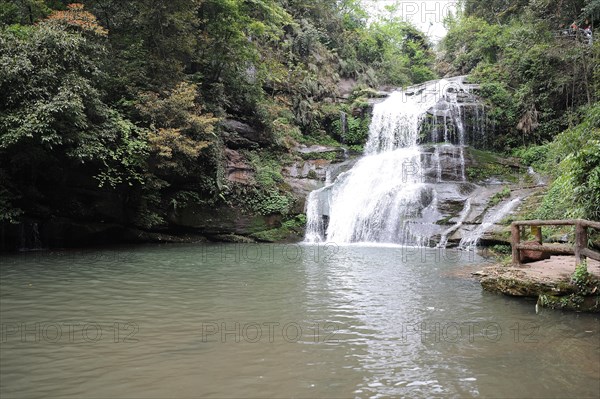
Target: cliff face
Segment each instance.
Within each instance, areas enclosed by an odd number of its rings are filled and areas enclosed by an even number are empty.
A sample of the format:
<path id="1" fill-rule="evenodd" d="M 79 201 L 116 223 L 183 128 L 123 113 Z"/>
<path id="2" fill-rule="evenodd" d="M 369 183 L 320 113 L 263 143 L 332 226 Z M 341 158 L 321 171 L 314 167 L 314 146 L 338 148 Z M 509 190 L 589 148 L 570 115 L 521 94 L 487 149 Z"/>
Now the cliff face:
<path id="1" fill-rule="evenodd" d="M 238 120 L 226 119 L 221 124 L 223 138 L 220 159 L 225 188 L 229 193 L 225 201 L 217 205 L 191 201 L 186 204 L 171 207 L 165 216 L 166 224 L 156 229 L 138 229 L 127 222 L 127 209 L 120 197 L 113 195 L 99 195 L 89 199 L 88 207 L 97 215 L 106 215 L 92 220 L 74 217 L 57 217 L 31 218 L 18 225 L 3 224 L 0 230 L 1 249 L 8 250 L 101 245 L 128 242 L 183 242 L 208 240 L 219 241 L 298 241 L 303 239 L 307 199 L 310 193 L 334 182 L 341 174 L 350 170 L 362 156 L 361 149 L 338 144 L 300 144 L 294 140 L 282 146 L 271 143 L 260 129 Z M 435 188 L 436 211 L 429 222 L 431 233 L 425 245 L 463 246 L 509 242 L 506 225 L 510 219 L 509 213 L 519 209 L 524 199 L 539 190 L 539 178 L 514 161 L 483 150 L 493 138 L 486 135 L 485 108 L 473 93 L 451 91 L 461 109 L 442 100 L 429 110 L 423 122 L 428 133 L 421 132 L 417 142 L 421 149 L 419 162 L 424 183 Z M 357 119 L 371 120 L 373 105 L 383 101 L 388 93 L 378 92 L 356 111 Z M 338 133 L 349 130 L 347 115 L 341 112 L 337 123 Z M 422 197 L 422 209 L 427 208 L 435 198 L 430 192 Z M 423 85 L 411 89 L 413 95 L 420 95 Z M 475 93 L 477 88 L 469 87 Z"/>

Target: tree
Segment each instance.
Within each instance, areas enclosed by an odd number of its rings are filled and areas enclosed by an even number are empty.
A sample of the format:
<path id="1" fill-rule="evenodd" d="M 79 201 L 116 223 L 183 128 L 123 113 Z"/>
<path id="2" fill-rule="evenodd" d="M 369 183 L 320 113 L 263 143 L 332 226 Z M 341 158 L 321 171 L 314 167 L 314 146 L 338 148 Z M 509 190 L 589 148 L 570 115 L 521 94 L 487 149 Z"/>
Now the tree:
<path id="1" fill-rule="evenodd" d="M 114 187 L 123 183 L 136 184 L 142 182 L 142 170 L 146 148 L 138 128 L 104 102 L 98 83 L 102 80 L 102 71 L 98 68 L 99 60 L 103 53 L 103 45 L 92 38 L 105 33 L 88 19 L 84 24 L 79 17 L 88 15 L 77 9 L 74 14 L 60 14 L 31 27 L 10 27 L 0 30 L 0 91 L 4 94 L 0 99 L 0 164 L 5 176 L 5 186 L 9 188 L 10 196 L 22 198 L 21 203 L 31 207 L 33 203 L 56 206 L 56 199 L 70 182 L 68 177 L 76 175 L 89 186 L 106 185 Z M 76 173 L 65 173 L 75 167 Z"/>
<path id="2" fill-rule="evenodd" d="M 215 137 L 214 128 L 218 119 L 209 114 L 201 116 L 201 107 L 195 102 L 197 95 L 197 85 L 182 82 L 171 92 L 161 97 L 153 92 L 142 93 L 140 100 L 137 107 L 141 115 L 149 124 L 149 130 L 147 136 L 150 150 L 155 159 L 150 163 L 160 170 L 164 169 L 169 173 L 175 173 L 181 176 L 186 177 L 195 172 L 195 165 L 202 150 L 211 145 Z"/>
<path id="3" fill-rule="evenodd" d="M 0 0 L 0 26 L 14 24 L 33 24 L 41 19 L 45 18 L 49 14 L 51 10 L 46 4 L 44 0 Z"/>

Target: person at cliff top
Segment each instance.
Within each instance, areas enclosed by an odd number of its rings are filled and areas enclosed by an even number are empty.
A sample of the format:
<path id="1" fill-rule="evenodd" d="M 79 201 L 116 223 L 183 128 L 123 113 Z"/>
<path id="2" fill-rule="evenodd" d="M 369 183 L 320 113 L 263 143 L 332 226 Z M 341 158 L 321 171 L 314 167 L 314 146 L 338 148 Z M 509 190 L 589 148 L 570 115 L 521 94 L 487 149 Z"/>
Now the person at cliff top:
<path id="1" fill-rule="evenodd" d="M 587 39 L 589 44 L 592 44 L 592 30 L 591 25 L 588 18 L 587 20 L 586 18 L 585 22 L 581 28 L 580 28 L 582 32 L 585 39 Z"/>

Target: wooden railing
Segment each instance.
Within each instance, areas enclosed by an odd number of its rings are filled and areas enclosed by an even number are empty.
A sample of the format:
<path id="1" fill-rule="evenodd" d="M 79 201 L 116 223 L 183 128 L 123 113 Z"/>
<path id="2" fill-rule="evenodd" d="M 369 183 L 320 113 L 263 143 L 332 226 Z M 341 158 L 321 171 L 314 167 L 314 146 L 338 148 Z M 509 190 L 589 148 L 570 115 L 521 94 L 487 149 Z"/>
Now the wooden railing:
<path id="1" fill-rule="evenodd" d="M 526 250 L 549 253 L 557 255 L 575 255 L 577 265 L 589 258 L 600 261 L 600 252 L 595 251 L 588 248 L 588 228 L 592 228 L 600 230 L 600 222 L 596 222 L 578 219 L 576 220 L 542 220 L 520 221 L 513 222 L 511 226 L 511 234 L 512 256 L 513 264 L 521 264 L 521 250 Z M 542 238 L 542 226 L 575 226 L 575 246 L 563 245 L 543 245 Z M 538 245 L 529 245 L 521 243 L 521 228 L 525 226 L 531 226 Z"/>

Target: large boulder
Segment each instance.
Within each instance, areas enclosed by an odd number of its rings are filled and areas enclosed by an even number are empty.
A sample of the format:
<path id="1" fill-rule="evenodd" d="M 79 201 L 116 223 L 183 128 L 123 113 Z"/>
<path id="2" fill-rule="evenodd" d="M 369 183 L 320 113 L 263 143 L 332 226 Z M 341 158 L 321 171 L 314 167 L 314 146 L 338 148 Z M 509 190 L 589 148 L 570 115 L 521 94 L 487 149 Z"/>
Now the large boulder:
<path id="1" fill-rule="evenodd" d="M 221 123 L 223 130 L 223 136 L 225 143 L 228 147 L 236 149 L 243 148 L 256 148 L 260 146 L 266 146 L 270 144 L 269 138 L 262 132 L 246 123 L 232 119 L 224 119 Z"/>
<path id="2" fill-rule="evenodd" d="M 520 259 L 521 263 L 528 263 L 548 259 L 550 259 L 551 255 L 550 253 L 540 251 L 530 250 L 520 250 Z M 541 244 L 536 241 L 530 241 L 522 243 L 525 245 L 532 246 L 541 246 Z"/>

